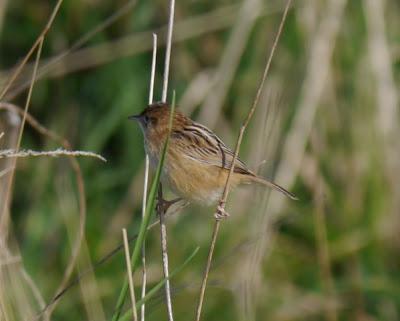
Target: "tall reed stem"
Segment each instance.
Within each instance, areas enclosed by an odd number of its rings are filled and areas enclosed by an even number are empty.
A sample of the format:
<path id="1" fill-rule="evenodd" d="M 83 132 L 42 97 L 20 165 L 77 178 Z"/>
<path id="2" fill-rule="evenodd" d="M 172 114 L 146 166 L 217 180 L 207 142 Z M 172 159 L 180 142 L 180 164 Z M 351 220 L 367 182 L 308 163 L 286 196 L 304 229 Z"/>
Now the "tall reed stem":
<path id="1" fill-rule="evenodd" d="M 291 4 L 291 0 L 288 0 L 286 4 L 284 12 L 269 56 L 255 98 L 252 106 L 249 111 L 247 116 L 240 130 L 237 141 L 234 156 L 232 161 L 232 165 L 230 169 L 224 189 L 223 195 L 220 201 L 215 214 L 216 219 L 214 225 L 213 234 L 211 242 L 205 271 L 200 291 L 199 299 L 196 314 L 196 321 L 200 321 L 208 277 L 216 241 L 220 227 L 221 221 L 217 214 L 222 211 L 225 211 L 225 207 L 230 188 L 230 182 L 234 169 L 234 165 L 238 156 L 244 133 L 254 113 L 259 101 L 264 84 L 270 68 L 271 62 L 286 20 L 287 14 Z"/>

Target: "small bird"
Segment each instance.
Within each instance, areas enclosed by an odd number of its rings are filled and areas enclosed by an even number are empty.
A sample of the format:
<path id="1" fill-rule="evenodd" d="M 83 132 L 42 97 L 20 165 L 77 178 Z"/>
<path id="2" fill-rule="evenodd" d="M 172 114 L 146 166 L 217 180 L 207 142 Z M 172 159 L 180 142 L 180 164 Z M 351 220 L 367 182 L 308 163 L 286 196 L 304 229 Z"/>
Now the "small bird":
<path id="1" fill-rule="evenodd" d="M 209 205 L 215 203 L 221 198 L 235 153 L 223 143 L 220 138 L 208 128 L 192 120 L 179 111 L 174 111 L 170 139 L 163 167 L 162 182 L 167 184 L 177 196 L 187 201 Z M 169 130 L 170 106 L 163 102 L 157 102 L 147 106 L 142 113 L 128 117 L 138 121 L 143 132 L 145 150 L 149 156 L 151 167 L 156 168 L 160 158 Z M 255 183 L 275 189 L 292 199 L 297 199 L 294 195 L 282 187 L 257 175 L 248 169 L 246 165 L 240 159 L 236 159 L 233 173 L 231 179 L 231 186 L 235 187 L 241 184 L 250 184 Z M 220 208 L 217 215 L 219 219 L 230 215 Z"/>

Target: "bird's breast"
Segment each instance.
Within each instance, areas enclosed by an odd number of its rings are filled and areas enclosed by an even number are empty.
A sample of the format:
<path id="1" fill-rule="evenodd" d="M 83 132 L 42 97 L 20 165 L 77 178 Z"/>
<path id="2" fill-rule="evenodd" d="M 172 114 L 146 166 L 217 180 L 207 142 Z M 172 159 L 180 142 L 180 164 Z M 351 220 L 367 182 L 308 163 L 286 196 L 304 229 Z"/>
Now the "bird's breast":
<path id="1" fill-rule="evenodd" d="M 228 171 L 220 167 L 199 162 L 183 155 L 171 145 L 168 149 L 164 163 L 161 181 L 168 186 L 176 195 L 192 202 L 199 203 L 205 205 L 210 205 L 215 203 L 221 198 L 226 181 Z M 149 156 L 150 163 L 153 169 L 157 167 L 160 157 L 162 149 L 157 146 L 146 144 L 146 151 Z M 232 180 L 232 187 L 236 185 L 236 181 Z"/>

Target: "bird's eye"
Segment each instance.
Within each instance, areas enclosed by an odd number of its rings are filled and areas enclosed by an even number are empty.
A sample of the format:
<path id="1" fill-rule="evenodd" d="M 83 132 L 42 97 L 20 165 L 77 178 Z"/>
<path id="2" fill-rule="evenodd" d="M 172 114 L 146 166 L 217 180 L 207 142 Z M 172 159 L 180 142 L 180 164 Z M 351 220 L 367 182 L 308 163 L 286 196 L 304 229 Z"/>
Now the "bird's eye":
<path id="1" fill-rule="evenodd" d="M 144 122 L 147 126 L 150 120 L 149 116 L 145 115 L 147 116 L 144 116 Z"/>

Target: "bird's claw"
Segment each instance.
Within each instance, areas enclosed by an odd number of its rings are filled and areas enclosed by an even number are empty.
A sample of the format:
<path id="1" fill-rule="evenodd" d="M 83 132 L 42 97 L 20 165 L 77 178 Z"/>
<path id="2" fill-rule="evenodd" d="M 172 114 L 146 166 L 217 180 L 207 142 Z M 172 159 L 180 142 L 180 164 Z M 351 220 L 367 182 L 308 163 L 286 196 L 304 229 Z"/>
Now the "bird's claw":
<path id="1" fill-rule="evenodd" d="M 226 213 L 224 206 L 220 205 L 218 205 L 216 213 L 215 212 L 214 216 L 216 220 L 220 220 L 228 218 L 230 215 L 227 211 Z"/>
<path id="2" fill-rule="evenodd" d="M 168 201 L 163 199 L 157 198 L 157 211 L 162 213 L 166 213 L 168 211 L 169 207 L 178 202 L 182 199 L 180 198 L 175 199 Z"/>

